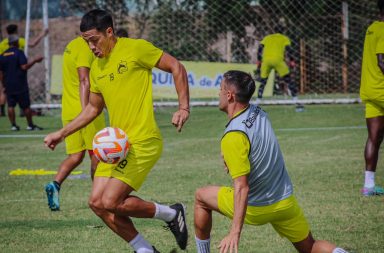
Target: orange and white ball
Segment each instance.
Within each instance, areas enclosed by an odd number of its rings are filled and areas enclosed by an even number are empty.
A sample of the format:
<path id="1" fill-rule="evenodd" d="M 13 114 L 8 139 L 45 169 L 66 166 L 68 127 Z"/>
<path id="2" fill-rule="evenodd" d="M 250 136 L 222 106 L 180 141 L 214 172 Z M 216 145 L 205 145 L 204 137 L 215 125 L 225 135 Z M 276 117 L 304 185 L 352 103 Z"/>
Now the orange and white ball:
<path id="1" fill-rule="evenodd" d="M 102 162 L 112 164 L 116 164 L 120 162 L 125 159 L 129 150 L 130 146 L 127 136 L 124 131 L 119 128 L 113 127 L 106 127 L 98 132 L 94 137 L 93 142 L 93 152 L 96 157 Z"/>

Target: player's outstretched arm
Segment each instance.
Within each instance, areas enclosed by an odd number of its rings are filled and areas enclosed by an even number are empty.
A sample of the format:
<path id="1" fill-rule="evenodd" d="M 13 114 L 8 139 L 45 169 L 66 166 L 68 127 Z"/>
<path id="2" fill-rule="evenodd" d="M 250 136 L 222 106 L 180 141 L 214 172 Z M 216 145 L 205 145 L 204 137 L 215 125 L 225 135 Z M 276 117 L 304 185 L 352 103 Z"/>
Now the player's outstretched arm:
<path id="1" fill-rule="evenodd" d="M 47 135 L 44 140 L 45 145 L 52 150 L 66 137 L 87 125 L 101 113 L 104 107 L 104 101 L 102 95 L 98 93 L 92 93 L 91 91 L 90 95 L 89 102 L 84 109 L 75 119 L 61 129 L 57 131 Z"/>
<path id="2" fill-rule="evenodd" d="M 188 82 L 187 73 L 184 66 L 175 58 L 167 53 L 164 52 L 156 66 L 158 68 L 162 70 L 167 72 L 172 73 L 174 79 L 176 91 L 177 91 L 179 104 L 179 109 L 173 114 L 172 123 L 177 129 L 180 132 L 185 122 L 188 120 L 190 112 L 189 101 L 189 89 Z"/>
<path id="3" fill-rule="evenodd" d="M 49 32 L 48 28 L 45 29 L 36 37 L 31 40 L 28 44 L 28 46 L 32 48 L 39 44 L 39 42 L 40 42 L 42 38 L 44 38 Z"/>
<path id="4" fill-rule="evenodd" d="M 220 250 L 220 253 L 232 252 L 237 253 L 242 229 L 247 206 L 249 188 L 247 176 L 243 175 L 245 176 L 240 176 L 234 179 L 234 214 L 231 229 L 228 235 L 221 241 L 219 246 Z"/>
<path id="5" fill-rule="evenodd" d="M 21 65 L 20 64 L 21 69 L 25 70 L 25 71 L 29 69 L 35 64 L 40 62 L 45 58 L 42 56 L 38 56 L 34 58 L 30 61 L 25 64 Z"/>

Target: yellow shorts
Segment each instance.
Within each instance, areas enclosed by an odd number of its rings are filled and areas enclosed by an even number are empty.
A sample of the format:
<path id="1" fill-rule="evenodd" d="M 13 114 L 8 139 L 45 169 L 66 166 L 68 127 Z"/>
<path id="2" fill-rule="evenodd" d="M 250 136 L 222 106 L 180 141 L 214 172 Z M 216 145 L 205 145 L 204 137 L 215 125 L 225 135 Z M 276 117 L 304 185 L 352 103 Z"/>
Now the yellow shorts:
<path id="1" fill-rule="evenodd" d="M 269 58 L 271 59 L 266 59 L 262 61 L 260 73 L 260 77 L 264 79 L 268 77 L 272 69 L 275 69 L 281 78 L 289 74 L 289 69 L 287 65 L 284 60 Z"/>
<path id="2" fill-rule="evenodd" d="M 244 221 L 245 224 L 254 225 L 261 225 L 270 223 L 280 236 L 285 237 L 293 243 L 303 241 L 308 235 L 310 230 L 309 225 L 303 213 L 294 196 L 293 195 L 285 199 L 271 205 L 265 206 L 248 206 L 247 209 Z M 218 206 L 221 213 L 232 219 L 234 211 L 234 195 L 233 188 L 229 187 L 221 187 L 218 193 Z"/>
<path id="3" fill-rule="evenodd" d="M 384 116 L 384 101 L 374 100 L 366 100 L 362 102 L 364 102 L 366 107 L 365 110 L 365 118 L 376 118 L 374 117 Z"/>
<path id="4" fill-rule="evenodd" d="M 92 144 L 94 135 L 99 131 L 105 127 L 105 120 L 104 113 L 101 113 L 97 118 L 85 127 L 70 135 L 65 138 L 66 149 L 66 153 L 68 154 L 72 154 L 80 152 L 84 150 L 92 150 Z M 71 121 L 66 120 L 62 120 L 63 126 L 64 126 L 71 122 Z"/>
<path id="5" fill-rule="evenodd" d="M 161 156 L 163 144 L 161 139 L 154 137 L 145 140 L 131 145 L 126 159 L 122 161 L 118 164 L 108 164 L 101 162 L 99 163 L 95 173 L 95 177 L 112 177 L 118 179 L 132 187 L 136 191 L 138 191 L 145 180 L 149 172 Z"/>

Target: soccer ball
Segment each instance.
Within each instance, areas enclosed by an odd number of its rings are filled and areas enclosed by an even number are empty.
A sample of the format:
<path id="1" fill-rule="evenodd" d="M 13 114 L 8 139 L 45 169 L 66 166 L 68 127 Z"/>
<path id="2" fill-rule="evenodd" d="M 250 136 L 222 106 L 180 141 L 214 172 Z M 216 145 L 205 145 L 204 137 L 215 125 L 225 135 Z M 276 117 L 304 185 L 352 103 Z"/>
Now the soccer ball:
<path id="1" fill-rule="evenodd" d="M 130 145 L 127 137 L 124 131 L 118 128 L 114 127 L 106 127 L 98 132 L 94 137 L 93 142 L 93 151 L 96 157 L 102 162 L 112 164 L 116 164 L 122 161 L 126 156 L 129 150 Z"/>

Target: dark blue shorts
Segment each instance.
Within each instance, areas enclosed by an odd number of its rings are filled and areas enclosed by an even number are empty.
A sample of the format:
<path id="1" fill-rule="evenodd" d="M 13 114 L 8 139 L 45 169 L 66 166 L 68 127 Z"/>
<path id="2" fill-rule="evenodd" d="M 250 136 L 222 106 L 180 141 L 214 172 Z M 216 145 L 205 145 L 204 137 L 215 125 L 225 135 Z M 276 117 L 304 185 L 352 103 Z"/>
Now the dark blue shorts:
<path id="1" fill-rule="evenodd" d="M 15 94 L 7 94 L 7 101 L 8 107 L 15 107 L 17 103 L 18 105 L 19 103 L 20 108 L 25 109 L 30 107 L 30 104 L 29 91 L 26 91 L 21 93 Z"/>

